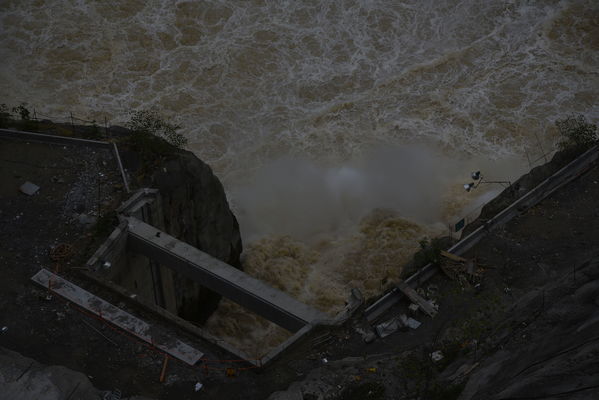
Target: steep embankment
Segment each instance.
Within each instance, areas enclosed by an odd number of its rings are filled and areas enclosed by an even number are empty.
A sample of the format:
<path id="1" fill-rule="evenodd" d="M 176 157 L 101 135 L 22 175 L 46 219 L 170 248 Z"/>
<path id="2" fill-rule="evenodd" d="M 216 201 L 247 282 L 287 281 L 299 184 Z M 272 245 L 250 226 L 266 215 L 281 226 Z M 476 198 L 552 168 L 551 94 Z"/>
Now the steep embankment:
<path id="1" fill-rule="evenodd" d="M 45 366 L 30 358 L 25 357 L 15 352 L 0 347 L 0 400 L 24 400 L 28 399 L 45 400 L 79 399 L 92 400 L 102 400 L 108 398 L 120 398 L 120 390 L 118 395 L 110 391 L 101 391 L 95 388 L 88 377 L 83 373 L 74 371 L 62 366 Z M 126 397 L 122 400 L 150 400 L 149 398 L 140 396 Z"/>
<path id="2" fill-rule="evenodd" d="M 163 207 L 162 209 L 165 232 L 241 270 L 240 255 L 242 251 L 242 245 L 238 222 L 230 209 L 223 186 L 210 167 L 191 152 L 176 148 L 156 137 L 148 136 L 140 140 L 128 129 L 111 127 L 111 130 L 128 139 L 124 143 L 123 159 L 125 165 L 137 186 L 159 189 Z M 183 318 L 201 323 L 205 321 L 216 308 L 220 299 L 219 295 L 184 277 L 178 276 L 175 279 L 178 314 Z"/>
<path id="3" fill-rule="evenodd" d="M 576 267 L 575 272 L 547 284 L 526 294 L 512 307 L 510 316 L 501 329 L 490 339 L 498 350 L 482 361 L 469 380 L 459 400 L 482 399 L 499 400 L 545 398 L 591 399 L 599 393 L 599 364 L 596 359 L 599 354 L 599 336 L 597 332 L 599 325 L 599 253 Z"/>
<path id="4" fill-rule="evenodd" d="M 212 172 L 211 168 L 188 151 L 178 151 L 176 157 L 164 161 L 151 177 L 151 187 L 159 188 L 163 203 L 165 230 L 170 234 L 237 268 L 241 268 L 240 257 L 242 246 L 238 223 L 229 207 L 222 184 Z M 190 280 L 180 277 L 175 282 L 178 295 L 182 297 L 178 314 L 184 318 L 203 322 L 216 309 L 220 296 Z"/>

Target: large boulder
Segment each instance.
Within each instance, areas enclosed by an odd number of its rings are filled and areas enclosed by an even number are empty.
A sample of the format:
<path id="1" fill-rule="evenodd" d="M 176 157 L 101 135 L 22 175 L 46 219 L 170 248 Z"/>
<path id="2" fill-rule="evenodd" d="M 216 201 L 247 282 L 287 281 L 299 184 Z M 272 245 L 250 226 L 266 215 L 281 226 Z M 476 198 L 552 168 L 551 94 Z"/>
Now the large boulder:
<path id="1" fill-rule="evenodd" d="M 159 189 L 163 205 L 164 231 L 224 262 L 237 268 L 241 269 L 240 257 L 242 245 L 238 222 L 231 211 L 222 185 L 209 166 L 188 151 L 178 151 L 176 157 L 172 157 L 162 162 L 152 175 L 148 186 Z M 184 277 L 175 276 L 175 286 L 177 295 L 178 313 L 183 318 L 200 323 L 204 322 L 216 308 L 220 299 L 219 295 Z"/>

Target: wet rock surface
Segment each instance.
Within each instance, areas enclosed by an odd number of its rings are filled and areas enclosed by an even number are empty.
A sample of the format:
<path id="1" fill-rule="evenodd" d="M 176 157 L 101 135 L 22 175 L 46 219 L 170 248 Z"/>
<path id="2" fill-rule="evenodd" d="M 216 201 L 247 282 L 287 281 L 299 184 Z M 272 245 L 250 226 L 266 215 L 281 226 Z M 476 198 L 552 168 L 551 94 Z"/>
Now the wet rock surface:
<path id="1" fill-rule="evenodd" d="M 222 185 L 209 166 L 189 152 L 179 150 L 176 157 L 165 160 L 152 174 L 147 184 L 151 187 L 159 189 L 163 204 L 163 209 L 166 232 L 187 243 L 234 267 L 241 269 L 240 257 L 242 250 L 242 245 L 238 222 L 231 211 Z M 181 276 L 175 278 L 176 293 L 180 296 L 178 315 L 185 319 L 201 323 L 205 321 L 217 307 L 221 296 Z"/>

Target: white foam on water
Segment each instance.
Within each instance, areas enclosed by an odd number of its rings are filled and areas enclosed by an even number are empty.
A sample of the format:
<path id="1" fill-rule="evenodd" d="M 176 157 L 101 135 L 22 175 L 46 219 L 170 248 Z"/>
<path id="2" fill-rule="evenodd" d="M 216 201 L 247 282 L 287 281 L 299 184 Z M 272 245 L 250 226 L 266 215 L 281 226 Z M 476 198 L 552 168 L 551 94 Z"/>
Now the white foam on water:
<path id="1" fill-rule="evenodd" d="M 130 109 L 156 107 L 183 127 L 192 151 L 210 164 L 219 176 L 242 223 L 247 269 L 328 312 L 336 311 L 353 284 L 373 295 L 396 275 L 423 235 L 439 234 L 447 223 L 472 209 L 472 200 L 493 187 L 481 187 L 473 194 L 460 189 L 473 168 L 496 180 L 512 180 L 528 168 L 526 158 L 535 160 L 551 150 L 557 136 L 552 122 L 571 113 L 582 113 L 595 122 L 599 116 L 597 97 L 599 61 L 599 6 L 595 0 L 547 1 L 404 0 L 203 1 L 133 0 L 102 2 L 87 0 L 5 0 L 0 3 L 0 89 L 4 102 L 12 106 L 26 100 L 40 114 L 66 120 L 70 111 L 80 118 L 124 122 Z M 239 328 L 227 332 L 239 336 Z M 223 306 L 229 316 L 236 312 Z"/>

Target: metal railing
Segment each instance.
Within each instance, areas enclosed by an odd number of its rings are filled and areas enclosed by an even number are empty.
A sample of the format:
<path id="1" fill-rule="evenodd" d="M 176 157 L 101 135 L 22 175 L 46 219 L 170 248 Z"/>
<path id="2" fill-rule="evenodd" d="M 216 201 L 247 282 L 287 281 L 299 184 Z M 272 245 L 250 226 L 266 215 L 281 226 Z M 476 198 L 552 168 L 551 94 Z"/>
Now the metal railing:
<path id="1" fill-rule="evenodd" d="M 26 131 L 46 131 L 52 127 L 59 127 L 64 130 L 70 128 L 71 134 L 75 135 L 77 133 L 90 135 L 90 128 L 94 128 L 92 138 L 107 138 L 111 137 L 110 126 L 110 121 L 104 113 L 100 121 L 94 119 L 84 118 L 76 115 L 71 111 L 62 115 L 49 115 L 38 111 L 34 106 L 31 110 L 27 108 L 27 103 L 21 103 L 21 105 L 12 108 L 11 113 L 4 103 L 0 107 L 2 123 L 1 127 L 14 126 Z"/>

